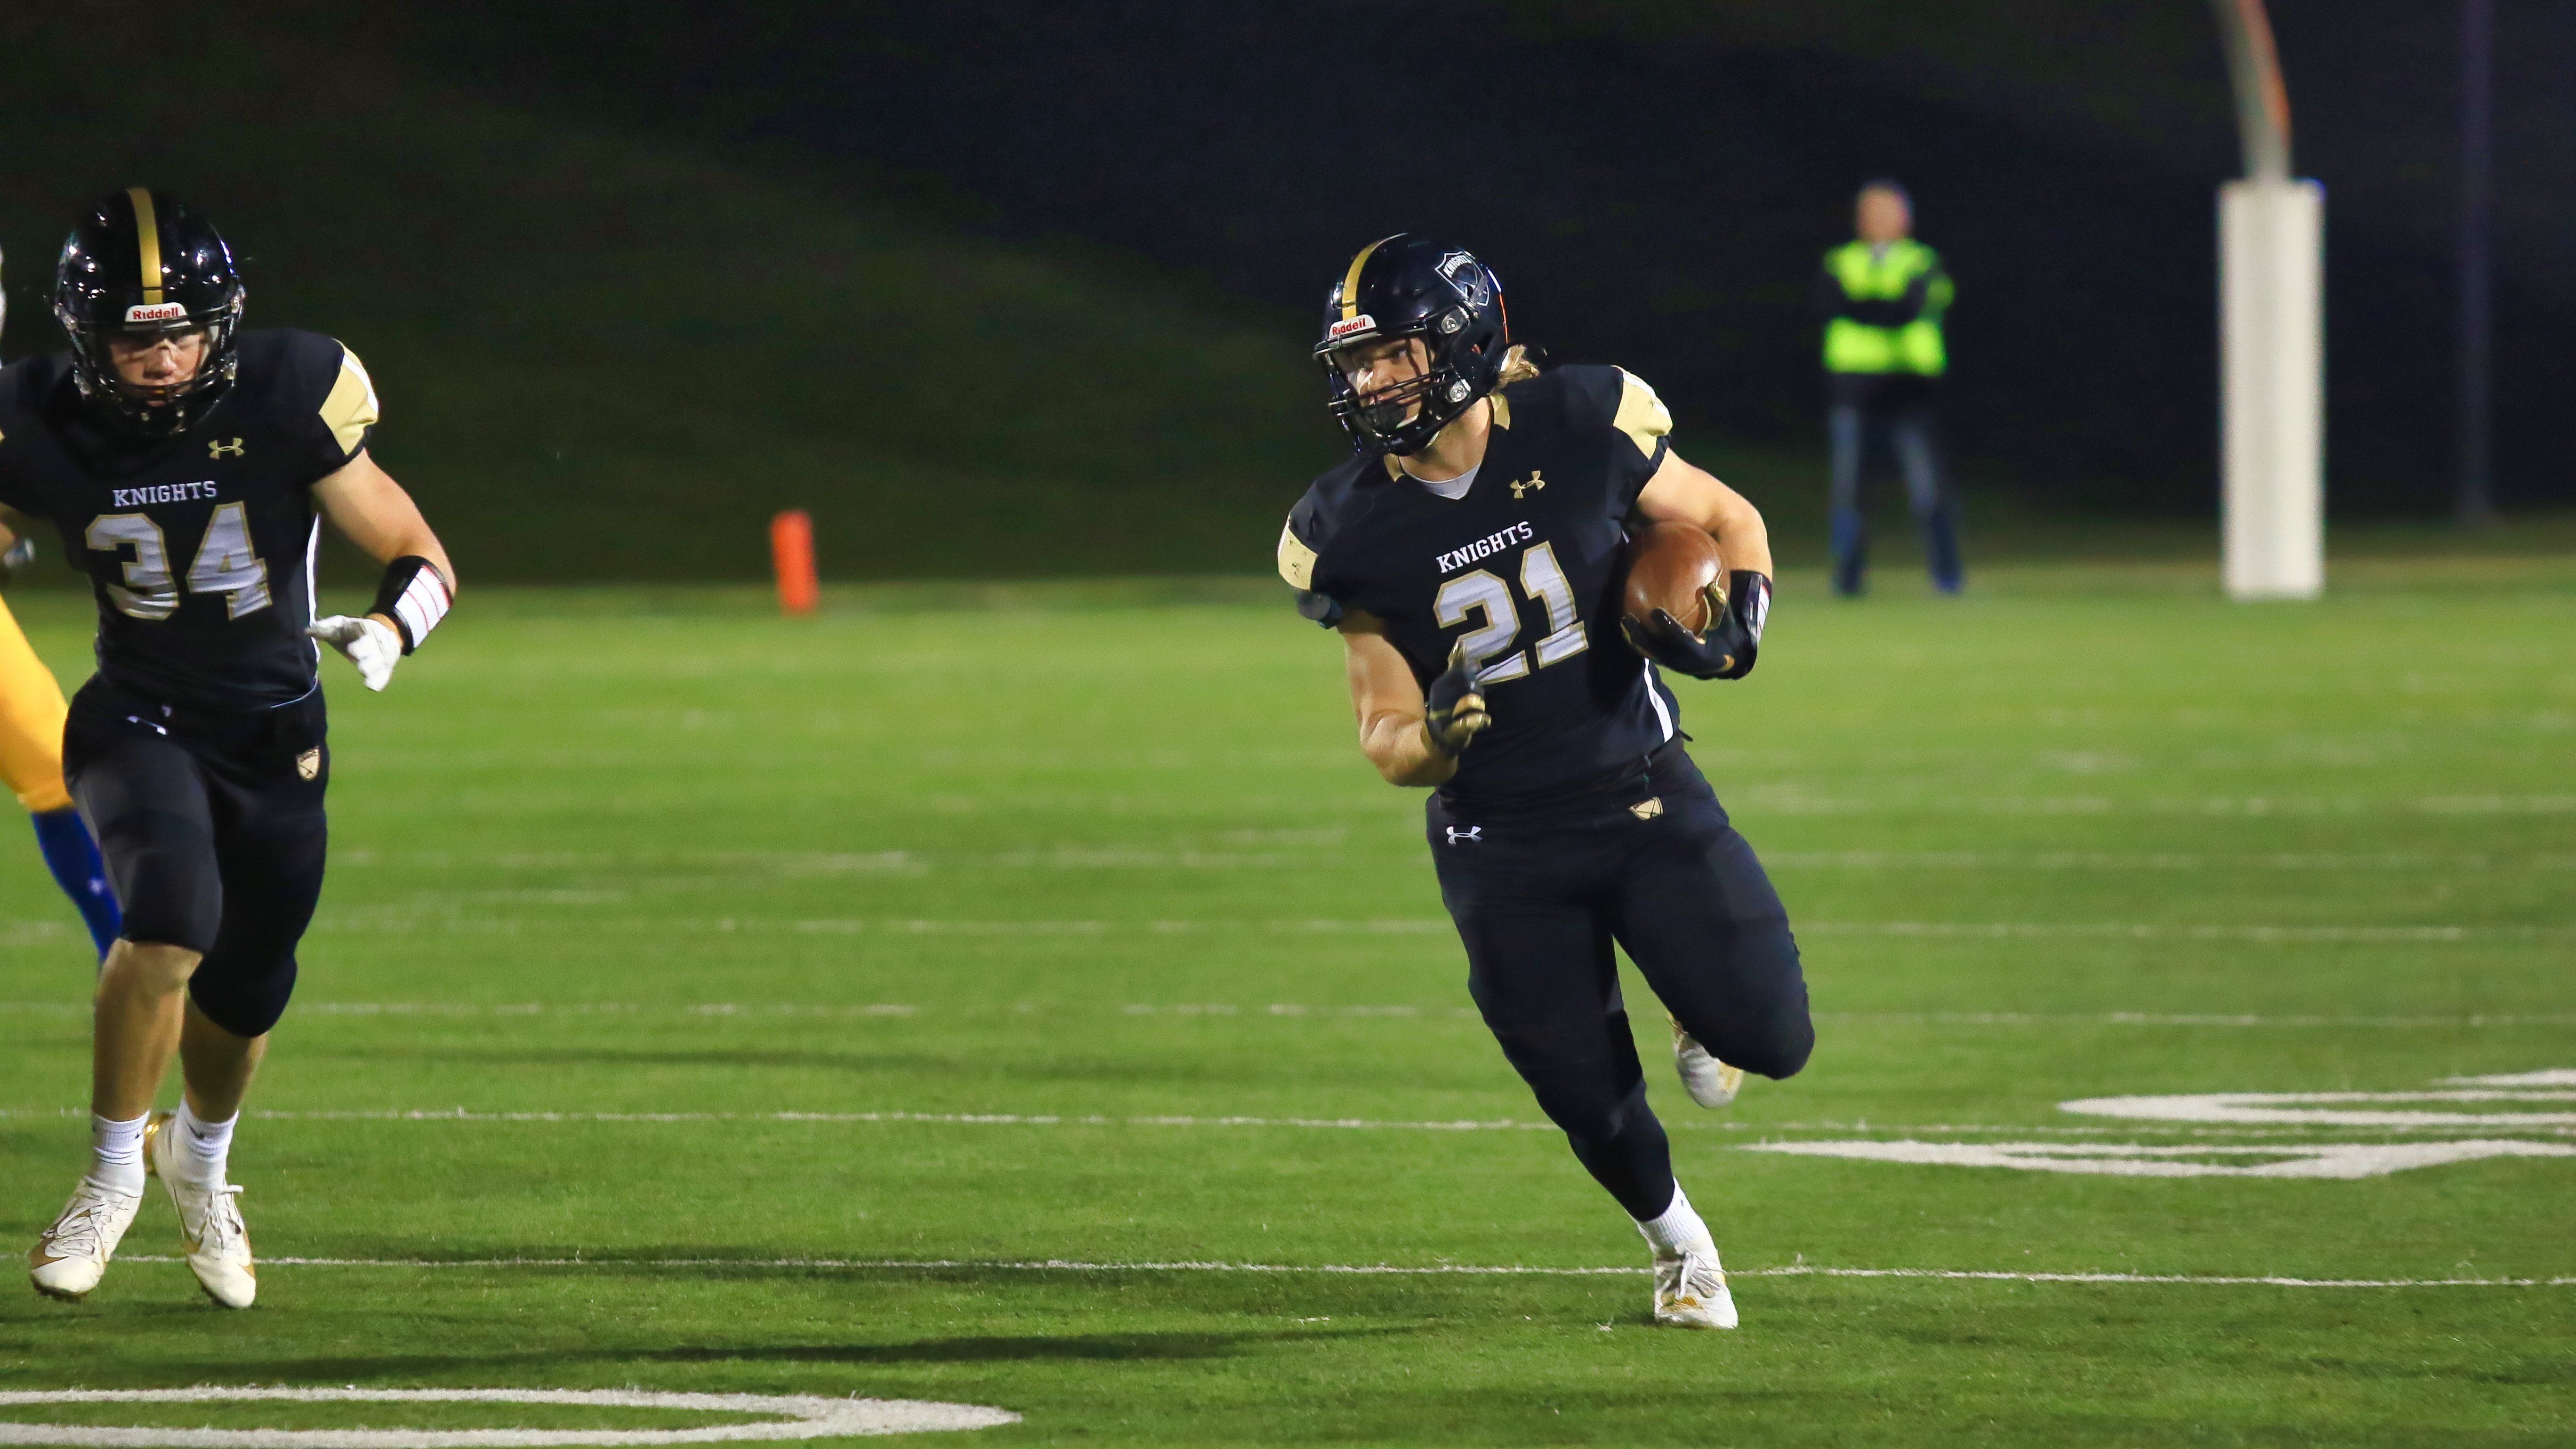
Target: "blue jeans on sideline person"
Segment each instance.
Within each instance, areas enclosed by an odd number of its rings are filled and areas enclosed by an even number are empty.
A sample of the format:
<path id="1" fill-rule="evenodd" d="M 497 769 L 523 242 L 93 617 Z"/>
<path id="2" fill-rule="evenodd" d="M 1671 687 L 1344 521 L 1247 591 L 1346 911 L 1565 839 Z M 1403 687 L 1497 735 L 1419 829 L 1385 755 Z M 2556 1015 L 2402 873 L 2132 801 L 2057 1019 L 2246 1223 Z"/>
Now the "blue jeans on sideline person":
<path id="1" fill-rule="evenodd" d="M 1935 587 L 1945 594 L 1957 594 L 1964 584 L 1957 537 L 1957 508 L 1945 480 L 1930 406 L 1921 403 L 1884 410 L 1838 401 L 1828 411 L 1831 466 L 1833 585 L 1838 595 L 1855 596 L 1863 591 L 1868 545 L 1866 522 L 1862 506 L 1862 483 L 1871 442 L 1881 438 L 1897 462 L 1905 483 L 1910 509 L 1924 537 L 1929 572 Z"/>

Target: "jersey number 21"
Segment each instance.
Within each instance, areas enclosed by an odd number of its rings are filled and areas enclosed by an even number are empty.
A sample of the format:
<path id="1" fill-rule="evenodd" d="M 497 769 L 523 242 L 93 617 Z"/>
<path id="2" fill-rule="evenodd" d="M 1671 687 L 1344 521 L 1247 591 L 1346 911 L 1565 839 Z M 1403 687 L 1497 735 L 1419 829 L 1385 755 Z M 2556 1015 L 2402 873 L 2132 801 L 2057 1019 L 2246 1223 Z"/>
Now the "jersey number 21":
<path id="1" fill-rule="evenodd" d="M 1522 590 L 1545 605 L 1549 632 L 1528 651 L 1512 649 L 1521 629 L 1520 609 L 1504 579 L 1483 568 L 1445 581 L 1436 596 L 1435 617 L 1444 629 L 1466 623 L 1472 613 L 1481 615 L 1484 622 L 1461 637 L 1467 664 L 1481 685 L 1523 678 L 1537 668 L 1544 668 L 1584 652 L 1589 647 L 1572 588 L 1549 543 L 1541 543 L 1523 551 L 1519 573 Z M 1488 663 L 1509 652 L 1509 658 Z"/>

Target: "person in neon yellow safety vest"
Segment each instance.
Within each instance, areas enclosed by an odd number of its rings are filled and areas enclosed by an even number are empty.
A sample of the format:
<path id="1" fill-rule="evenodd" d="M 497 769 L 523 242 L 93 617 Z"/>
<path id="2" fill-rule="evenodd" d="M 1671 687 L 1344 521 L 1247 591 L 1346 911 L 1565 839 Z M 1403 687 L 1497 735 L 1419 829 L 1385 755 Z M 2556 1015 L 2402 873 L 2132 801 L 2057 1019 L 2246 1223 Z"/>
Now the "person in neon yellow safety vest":
<path id="1" fill-rule="evenodd" d="M 1857 595 L 1864 588 L 1868 539 L 1862 496 L 1865 467 L 1874 444 L 1893 454 L 1904 478 L 1911 509 L 1924 536 L 1932 581 L 1945 594 L 1962 588 L 1955 501 L 1947 485 L 1934 425 L 1933 402 L 1948 365 L 1942 323 L 1955 291 L 1937 253 L 1912 238 L 1912 207 L 1906 191 L 1892 180 L 1865 184 L 1856 201 L 1856 239 L 1827 253 L 1817 279 L 1817 307 L 1825 320 L 1824 363 L 1828 379 L 1834 586 L 1838 594 Z"/>

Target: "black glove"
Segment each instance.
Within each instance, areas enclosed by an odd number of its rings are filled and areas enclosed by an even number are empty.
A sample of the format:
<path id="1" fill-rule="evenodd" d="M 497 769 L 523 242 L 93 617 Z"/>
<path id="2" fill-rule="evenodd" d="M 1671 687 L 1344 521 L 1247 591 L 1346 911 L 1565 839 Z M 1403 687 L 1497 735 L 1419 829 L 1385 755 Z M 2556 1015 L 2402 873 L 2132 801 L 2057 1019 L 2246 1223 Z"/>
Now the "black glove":
<path id="1" fill-rule="evenodd" d="M 1704 635 L 1694 635 L 1667 611 L 1656 610 L 1651 623 L 1644 626 L 1622 615 L 1621 624 L 1629 643 L 1639 654 L 1678 672 L 1701 679 L 1741 679 L 1753 669 L 1771 598 L 1771 581 L 1763 574 L 1748 570 L 1731 571 L 1727 599 L 1710 598 L 1712 625 Z"/>
<path id="2" fill-rule="evenodd" d="M 1491 723 L 1473 670 L 1469 667 L 1462 642 L 1453 652 L 1445 671 L 1433 680 L 1425 693 L 1424 733 L 1433 750 L 1452 758 L 1464 751 L 1478 732 Z"/>

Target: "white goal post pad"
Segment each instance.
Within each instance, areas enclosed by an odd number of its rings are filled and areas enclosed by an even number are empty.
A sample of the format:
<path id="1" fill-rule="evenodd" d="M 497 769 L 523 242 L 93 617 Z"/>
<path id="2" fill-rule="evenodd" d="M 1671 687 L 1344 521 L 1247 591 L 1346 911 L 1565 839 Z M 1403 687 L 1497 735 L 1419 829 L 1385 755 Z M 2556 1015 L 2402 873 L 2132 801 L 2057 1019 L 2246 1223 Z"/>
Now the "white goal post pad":
<path id="1" fill-rule="evenodd" d="M 2315 181 L 2247 179 L 2223 184 L 2220 198 L 2223 407 L 2223 573 L 2227 594 L 2237 600 L 2315 599 L 2324 588 L 2322 189 Z"/>

